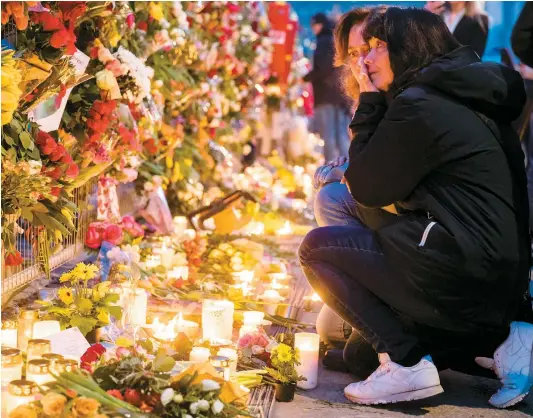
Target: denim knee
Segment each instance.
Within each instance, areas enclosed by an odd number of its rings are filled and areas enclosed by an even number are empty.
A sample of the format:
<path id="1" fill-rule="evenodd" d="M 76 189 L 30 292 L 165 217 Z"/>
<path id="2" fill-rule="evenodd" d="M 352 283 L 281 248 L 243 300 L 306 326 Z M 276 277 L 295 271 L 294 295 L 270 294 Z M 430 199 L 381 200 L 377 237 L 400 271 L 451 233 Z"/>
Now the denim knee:
<path id="1" fill-rule="evenodd" d="M 324 241 L 325 235 L 325 230 L 327 230 L 327 227 L 319 227 L 310 231 L 304 238 L 298 250 L 299 260 L 302 265 L 306 265 L 309 261 L 311 252 L 315 249 L 320 248 Z"/>

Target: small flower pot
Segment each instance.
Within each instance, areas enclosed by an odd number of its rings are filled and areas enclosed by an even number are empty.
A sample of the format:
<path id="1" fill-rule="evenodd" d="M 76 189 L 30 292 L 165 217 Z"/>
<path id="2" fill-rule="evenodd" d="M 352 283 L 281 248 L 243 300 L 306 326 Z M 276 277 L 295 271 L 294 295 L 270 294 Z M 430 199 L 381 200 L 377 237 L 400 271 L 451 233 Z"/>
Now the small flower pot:
<path id="1" fill-rule="evenodd" d="M 276 401 L 281 402 L 291 402 L 293 401 L 296 388 L 296 383 L 285 384 L 279 383 L 275 383 L 275 397 Z"/>

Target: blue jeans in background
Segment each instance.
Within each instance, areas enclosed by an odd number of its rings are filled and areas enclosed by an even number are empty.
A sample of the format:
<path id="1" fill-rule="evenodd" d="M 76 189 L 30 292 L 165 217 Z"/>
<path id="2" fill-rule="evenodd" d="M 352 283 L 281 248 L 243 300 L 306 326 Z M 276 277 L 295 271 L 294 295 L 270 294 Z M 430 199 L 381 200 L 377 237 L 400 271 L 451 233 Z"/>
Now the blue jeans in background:
<path id="1" fill-rule="evenodd" d="M 324 152 L 325 160 L 329 161 L 339 156 L 348 156 L 350 140 L 349 133 L 349 124 L 351 120 L 351 116 L 346 112 L 345 108 L 331 104 L 322 104 L 315 107 L 314 112 L 314 117 L 313 126 L 316 131 L 320 135 L 324 142 Z"/>

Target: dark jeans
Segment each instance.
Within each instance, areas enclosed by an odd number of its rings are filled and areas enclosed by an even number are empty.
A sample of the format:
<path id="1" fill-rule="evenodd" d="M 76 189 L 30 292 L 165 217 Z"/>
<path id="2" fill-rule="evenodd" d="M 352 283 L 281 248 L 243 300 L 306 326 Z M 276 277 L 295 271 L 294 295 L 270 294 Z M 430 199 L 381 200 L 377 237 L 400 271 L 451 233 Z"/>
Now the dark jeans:
<path id="1" fill-rule="evenodd" d="M 483 330 L 465 335 L 453 331 L 452 321 L 436 311 L 427 300 L 423 292 L 401 277 L 388 265 L 372 231 L 361 224 L 353 224 L 348 226 L 333 226 L 317 228 L 306 236 L 299 249 L 300 262 L 308 281 L 324 302 L 360 333 L 373 347 L 377 353 L 388 353 L 393 361 L 402 361 L 415 346 L 422 347 L 430 354 L 441 369 L 448 367 L 449 358 L 458 357 L 473 366 L 475 356 L 484 356 L 491 357 L 498 345 L 505 339 L 506 335 L 490 336 L 483 335 Z M 430 319 L 434 323 L 443 324 L 438 328 L 425 327 L 424 322 Z"/>

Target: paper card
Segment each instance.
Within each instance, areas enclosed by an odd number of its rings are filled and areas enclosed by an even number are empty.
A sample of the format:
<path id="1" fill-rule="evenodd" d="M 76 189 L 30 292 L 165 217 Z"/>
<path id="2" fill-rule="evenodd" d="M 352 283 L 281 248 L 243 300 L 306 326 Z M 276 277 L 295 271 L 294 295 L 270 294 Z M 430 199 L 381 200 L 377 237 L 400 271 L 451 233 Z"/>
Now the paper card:
<path id="1" fill-rule="evenodd" d="M 46 338 L 51 341 L 51 349 L 52 353 L 60 354 L 68 358 L 74 358 L 79 360 L 89 347 L 90 349 L 90 345 L 78 328 L 74 327 L 52 335 Z"/>
<path id="2" fill-rule="evenodd" d="M 61 101 L 57 100 L 58 95 L 54 95 L 36 106 L 29 114 L 30 119 L 39 124 L 41 130 L 48 132 L 54 131 L 58 129 L 71 92 L 75 85 L 85 80 L 85 70 L 90 62 L 90 57 L 78 50 L 70 57 L 70 63 L 75 69 L 76 82 L 72 84 L 67 89 Z"/>

